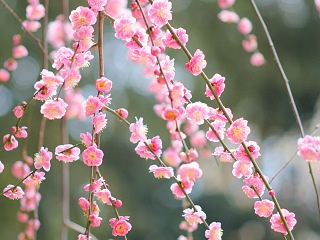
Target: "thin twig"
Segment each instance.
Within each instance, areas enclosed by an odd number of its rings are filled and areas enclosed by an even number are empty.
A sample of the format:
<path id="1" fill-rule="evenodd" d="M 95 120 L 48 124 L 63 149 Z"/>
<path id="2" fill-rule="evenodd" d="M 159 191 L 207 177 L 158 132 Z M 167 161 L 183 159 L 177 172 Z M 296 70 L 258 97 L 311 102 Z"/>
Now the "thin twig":
<path id="1" fill-rule="evenodd" d="M 20 24 L 22 28 L 36 43 L 39 47 L 43 54 L 45 54 L 52 65 L 53 61 L 50 58 L 48 54 L 48 53 L 44 47 L 41 43 L 39 39 L 31 32 L 23 26 L 23 22 L 22 20 L 14 11 L 4 0 L 0 0 L 2 4 L 13 16 Z"/>
<path id="2" fill-rule="evenodd" d="M 277 66 L 281 74 L 283 81 L 284 82 L 291 106 L 295 117 L 302 137 L 306 136 L 305 135 L 299 113 L 297 109 L 291 89 L 288 78 L 287 77 L 280 61 L 276 50 L 272 40 L 271 36 L 265 23 L 256 4 L 254 0 L 251 0 L 251 3 L 254 10 L 260 22 L 268 40 L 269 45 L 271 49 Z M 319 195 L 314 177 L 310 163 L 308 163 L 309 170 L 317 200 L 317 203 L 319 215 L 320 218 L 320 200 Z"/>

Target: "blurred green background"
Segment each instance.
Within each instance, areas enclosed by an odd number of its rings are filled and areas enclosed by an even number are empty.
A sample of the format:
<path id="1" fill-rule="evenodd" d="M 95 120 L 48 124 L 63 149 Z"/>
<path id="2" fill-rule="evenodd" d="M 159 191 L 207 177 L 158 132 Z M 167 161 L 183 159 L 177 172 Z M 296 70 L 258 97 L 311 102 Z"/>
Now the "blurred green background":
<path id="1" fill-rule="evenodd" d="M 267 41 L 249 1 L 237 1 L 234 8 L 241 17 L 247 17 L 253 22 L 253 33 L 257 35 L 259 48 L 268 62 L 260 67 L 252 67 L 249 61 L 250 55 L 242 50 L 241 43 L 243 37 L 237 32 L 236 25 L 223 23 L 217 17 L 219 9 L 215 0 L 173 0 L 173 14 L 172 27 L 184 27 L 189 35 L 188 47 L 192 53 L 199 47 L 205 54 L 208 65 L 205 71 L 210 78 L 216 72 L 226 77 L 226 89 L 222 96 L 225 106 L 232 109 L 235 118 L 242 117 L 248 119 L 252 132 L 250 137 L 261 145 L 262 158 L 258 159 L 263 171 L 270 179 L 295 152 L 297 138 L 300 137 L 280 74 L 275 64 Z M 170 190 L 171 180 L 156 180 L 147 170 L 153 162 L 140 159 L 134 152 L 135 146 L 130 142 L 127 127 L 112 116 L 108 116 L 108 125 L 102 135 L 102 148 L 105 152 L 105 159 L 101 171 L 113 195 L 123 201 L 123 206 L 120 210 L 120 215 L 129 215 L 133 228 L 127 239 L 154 240 L 175 239 L 186 232 L 179 230 L 178 225 L 183 219 L 181 202 L 174 199 Z M 320 85 L 320 19 L 311 0 L 259 0 L 257 2 L 268 27 L 288 78 L 307 133 L 311 132 L 320 119 L 319 93 Z M 268 219 L 262 219 L 254 214 L 253 205 L 254 201 L 245 197 L 241 190 L 242 182 L 231 175 L 232 165 L 218 164 L 214 158 L 198 160 L 205 173 L 202 179 L 197 182 L 191 197 L 207 214 L 207 222 L 220 221 L 224 230 L 223 239 L 255 240 L 282 239 L 281 235 L 271 232 Z M 129 121 L 133 122 L 135 116 L 144 118 L 149 130 L 148 137 L 160 135 L 165 149 L 169 142 L 164 121 L 155 116 L 153 110 L 154 98 L 148 91 L 148 80 L 141 74 L 141 68 L 126 60 L 127 52 L 122 42 L 114 38 L 114 31 L 106 20 L 105 29 L 105 76 L 113 80 L 112 108 L 126 107 L 129 111 Z M 320 239 L 319 219 L 313 190 L 306 163 L 297 157 L 281 173 L 272 184 L 277 193 L 281 206 L 295 212 L 298 223 L 293 232 L 297 239 L 312 240 Z M 0 136 L 7 134 L 16 121 L 11 110 L 23 100 L 29 100 L 34 92 L 33 83 L 38 80 L 41 69 L 41 53 L 30 37 L 24 36 L 22 43 L 28 48 L 29 56 L 18 61 L 19 66 L 8 83 L 0 85 Z M 40 191 L 42 198 L 39 208 L 40 227 L 37 239 L 60 239 L 61 211 L 61 173 L 62 163 L 53 159 L 51 171 L 46 174 L 46 180 L 41 184 Z M 71 220 L 85 227 L 85 218 L 77 203 L 78 197 L 87 196 L 82 187 L 89 181 L 90 171 L 79 161 L 70 165 L 71 177 Z M 0 239 L 15 239 L 24 226 L 15 219 L 19 208 L 19 202 L 0 197 Z M 167 51 L 175 59 L 176 81 L 182 81 L 193 93 L 193 101 L 207 101 L 204 96 L 205 85 L 202 79 L 193 77 L 183 68 L 187 60 L 182 51 Z M 11 56 L 12 36 L 21 32 L 20 26 L 7 10 L 0 6 L 0 64 Z M 5 170 L 0 176 L 0 189 L 18 180 L 11 176 L 10 166 L 21 157 L 19 150 L 9 152 L 0 152 L 0 159 L 5 165 Z M 91 67 L 83 70 L 84 76 L 80 83 L 84 96 L 95 93 L 92 83 L 98 76 L 97 53 L 93 52 L 95 58 L 91 63 Z M 37 151 L 37 130 L 40 124 L 39 101 L 33 107 L 28 144 L 28 155 L 33 156 Z M 44 145 L 52 151 L 61 142 L 60 121 L 47 121 Z M 100 205 L 103 226 L 92 231 L 100 239 L 112 239 L 108 219 L 115 216 L 110 207 Z M 73 119 L 68 122 L 71 143 L 77 143 L 81 131 L 91 131 L 89 122 L 82 122 Z M 8 1 L 20 17 L 24 18 L 27 1 Z M 49 20 L 53 20 L 61 11 L 60 1 L 50 1 Z M 194 232 L 194 239 L 204 239 L 204 226 L 200 225 L 198 230 Z M 87 6 L 86 1 L 70 1 L 70 10 L 79 5 Z M 76 239 L 77 233 L 70 229 L 68 239 Z M 319 173 L 315 178 L 319 185 Z M 35 34 L 41 36 L 40 31 Z"/>

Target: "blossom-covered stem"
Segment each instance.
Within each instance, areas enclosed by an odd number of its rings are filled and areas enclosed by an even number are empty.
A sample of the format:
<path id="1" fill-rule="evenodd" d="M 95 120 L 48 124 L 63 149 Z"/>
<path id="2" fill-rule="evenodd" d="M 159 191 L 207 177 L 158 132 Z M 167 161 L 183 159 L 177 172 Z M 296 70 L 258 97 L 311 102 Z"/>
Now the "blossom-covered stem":
<path id="1" fill-rule="evenodd" d="M 302 137 L 304 136 L 304 130 L 301 121 L 300 116 L 297 109 L 288 79 L 283 68 L 278 56 L 278 55 L 271 37 L 266 25 L 254 0 L 250 0 L 255 13 L 257 16 L 260 22 L 268 40 L 269 45 L 271 49 L 277 66 L 280 72 L 286 88 L 290 101 L 291 106 L 298 125 L 301 133 Z"/>
<path id="2" fill-rule="evenodd" d="M 192 200 L 181 185 L 181 183 L 177 178 L 173 176 L 172 178 L 178 185 L 195 211 L 198 211 L 195 206 L 195 205 Z M 155 157 L 159 164 L 160 165 L 166 167 L 168 166 L 155 154 L 153 150 L 146 141 L 144 143 L 145 145 L 148 149 Z M 122 118 L 119 114 L 110 108 L 106 106 L 105 108 L 106 110 L 122 120 L 127 126 L 130 126 L 130 123 L 126 120 Z M 205 220 L 201 218 L 203 222 L 207 229 L 209 229 L 209 226 Z"/>
<path id="3" fill-rule="evenodd" d="M 156 58 L 157 64 L 159 67 L 160 72 L 164 79 L 164 81 L 168 91 L 168 95 L 170 100 L 171 106 L 173 109 L 172 93 L 171 89 L 170 89 L 168 81 L 164 73 L 162 66 L 160 62 L 159 56 L 157 54 Z M 142 7 L 139 0 L 136 0 L 136 4 L 137 3 L 139 7 L 143 18 L 146 25 L 148 34 L 151 41 L 152 46 L 154 47 L 155 45 L 154 41 L 152 37 L 151 29 Z M 176 128 L 178 133 L 185 152 L 189 152 L 189 148 L 188 147 L 182 136 L 180 128 L 178 123 L 177 120 L 173 120 L 175 121 Z M 173 83 L 173 80 L 170 82 Z M 189 156 L 188 157 L 189 159 Z"/>
<path id="4" fill-rule="evenodd" d="M 2 4 L 13 16 L 20 24 L 22 29 L 34 40 L 39 47 L 42 52 L 42 53 L 46 55 L 51 64 L 53 64 L 53 62 L 49 56 L 48 52 L 46 50 L 43 45 L 42 45 L 40 40 L 31 32 L 23 26 L 23 21 L 21 19 L 14 11 L 4 0 L 0 0 Z"/>
<path id="5" fill-rule="evenodd" d="M 205 119 L 204 121 L 212 131 L 213 131 L 220 143 L 227 152 L 228 150 L 228 154 L 229 152 L 231 156 L 236 162 L 236 158 L 232 152 L 227 146 L 221 138 L 217 132 L 214 128 L 210 123 L 209 120 Z"/>
<path id="6" fill-rule="evenodd" d="M 193 57 L 192 56 L 188 49 L 187 49 L 181 41 L 179 37 L 178 37 L 173 29 L 169 23 L 167 23 L 166 26 L 167 28 L 170 32 L 176 41 L 177 41 L 181 48 L 185 53 L 189 60 Z"/>
<path id="7" fill-rule="evenodd" d="M 222 103 L 222 102 L 214 90 L 211 84 L 210 83 L 209 79 L 203 71 L 200 74 L 211 91 L 220 109 L 224 114 L 228 120 L 228 121 L 231 125 L 233 122 L 226 110 L 226 109 Z M 253 158 L 249 150 L 243 142 L 241 143 L 245 150 L 256 171 L 259 175 L 263 181 L 267 189 L 270 190 L 272 189 L 259 167 Z M 174 32 L 170 24 L 166 24 L 166 25 L 168 29 L 171 33 L 174 38 L 179 44 L 180 46 L 186 54 L 189 60 L 190 60 L 192 56 L 188 50 L 182 43 L 179 39 L 177 35 L 172 32 Z M 291 232 L 288 227 L 285 219 L 281 211 L 280 205 L 279 204 L 275 196 L 272 198 L 275 203 L 277 209 L 289 235 L 292 239 L 294 239 Z"/>
<path id="8" fill-rule="evenodd" d="M 28 174 L 16 184 L 12 187 L 3 192 L 0 193 L 0 196 L 6 193 L 7 192 L 8 192 L 17 187 L 26 179 L 37 171 L 37 169 L 35 169 Z"/>
<path id="9" fill-rule="evenodd" d="M 286 89 L 292 109 L 298 125 L 302 137 L 304 137 L 304 128 L 303 128 L 299 113 L 297 109 L 288 79 L 283 68 L 279 58 L 275 47 L 270 34 L 266 25 L 254 0 L 250 0 L 255 13 L 257 16 L 260 22 L 268 40 L 269 45 L 273 54 L 276 64 L 280 72 L 285 85 Z M 308 164 L 309 172 L 311 177 L 317 200 L 317 203 L 319 215 L 320 218 L 320 200 L 319 195 L 314 177 L 312 170 L 312 168 L 310 162 Z"/>
<path id="10" fill-rule="evenodd" d="M 178 185 L 181 190 L 190 204 L 196 213 L 198 211 L 189 195 L 186 192 L 181 184 L 181 180 L 180 182 L 174 175 L 173 177 L 171 177 Z M 146 141 L 144 143 L 150 152 L 154 155 L 157 160 L 159 164 L 165 167 L 167 167 L 167 166 L 156 154 Z M 201 216 L 201 219 L 207 229 L 210 229 L 209 226 L 205 220 Z"/>

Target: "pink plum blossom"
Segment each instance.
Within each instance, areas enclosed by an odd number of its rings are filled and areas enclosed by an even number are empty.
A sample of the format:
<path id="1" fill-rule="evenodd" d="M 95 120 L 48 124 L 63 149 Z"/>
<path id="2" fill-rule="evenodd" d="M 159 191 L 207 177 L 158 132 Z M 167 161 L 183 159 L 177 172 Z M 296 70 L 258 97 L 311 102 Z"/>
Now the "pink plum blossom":
<path id="1" fill-rule="evenodd" d="M 245 177 L 249 177 L 252 174 L 253 170 L 253 164 L 250 162 L 241 161 L 237 161 L 233 164 L 233 168 L 232 173 L 235 177 L 240 178 L 243 176 Z"/>
<path id="2" fill-rule="evenodd" d="M 121 16 L 125 11 L 127 7 L 127 0 L 108 0 L 106 7 L 105 5 L 105 10 L 107 14 L 111 15 L 113 18 L 117 18 Z"/>
<path id="3" fill-rule="evenodd" d="M 68 104 L 64 102 L 64 100 L 60 98 L 52 100 L 51 99 L 46 101 L 41 107 L 40 111 L 44 116 L 45 117 L 51 120 L 56 119 L 60 119 L 65 115 Z"/>
<path id="4" fill-rule="evenodd" d="M 95 24 L 96 20 L 97 20 L 95 14 L 91 9 L 87 7 L 80 6 L 73 10 L 72 10 L 69 18 L 71 22 L 72 26 L 74 30 L 77 30 L 84 26 L 90 26 L 94 24 Z"/>
<path id="5" fill-rule="evenodd" d="M 225 78 L 221 76 L 222 75 L 216 73 L 211 79 L 209 79 L 210 82 L 212 87 L 215 92 L 215 94 L 219 97 L 220 97 L 224 90 L 225 86 Z M 216 99 L 215 98 L 210 88 L 206 85 L 206 88 L 205 95 L 211 99 L 212 100 Z"/>
<path id="6" fill-rule="evenodd" d="M 68 42 L 72 40 L 73 35 L 73 31 L 71 23 L 68 21 L 64 21 L 64 16 L 62 15 L 58 15 L 55 20 L 51 22 L 48 24 L 47 37 L 47 41 L 56 49 L 64 46 L 66 41 Z"/>
<path id="7" fill-rule="evenodd" d="M 232 123 L 226 131 L 226 135 L 231 142 L 235 144 L 240 143 L 246 140 L 250 132 L 250 128 L 247 126 L 248 122 L 249 121 L 242 119 L 244 118 L 239 118 Z"/>
<path id="8" fill-rule="evenodd" d="M 85 164 L 88 166 L 100 166 L 102 163 L 104 154 L 103 151 L 94 146 L 91 146 L 89 147 L 83 151 L 82 155 L 84 164 Z"/>
<path id="9" fill-rule="evenodd" d="M 204 119 L 207 119 L 209 116 L 209 110 L 208 106 L 204 103 L 200 102 L 195 102 L 188 105 L 187 104 L 186 111 L 186 116 L 188 120 L 192 120 L 196 122 L 199 126 L 200 125 L 204 123 Z"/>
<path id="10" fill-rule="evenodd" d="M 139 143 L 135 149 L 136 153 L 142 158 L 150 159 L 154 160 L 155 158 L 154 154 L 159 158 L 162 152 L 162 142 L 159 136 L 157 136 L 150 139 L 146 140 L 146 142 L 150 148 L 151 148 L 154 153 L 153 154 L 145 144 L 144 142 L 139 142 Z"/>
<path id="11" fill-rule="evenodd" d="M 85 211 L 89 210 L 90 206 L 90 202 L 85 198 L 84 197 L 80 197 L 78 200 L 78 204 L 83 211 Z"/>
<path id="12" fill-rule="evenodd" d="M 239 21 L 239 17 L 234 11 L 224 10 L 222 11 L 218 14 L 218 18 L 223 22 L 230 23 L 237 23 Z"/>
<path id="13" fill-rule="evenodd" d="M 90 240 L 93 238 L 91 236 L 87 237 L 88 236 L 84 234 L 80 234 L 79 233 L 78 238 L 77 240 Z"/>
<path id="14" fill-rule="evenodd" d="M 39 153 L 36 153 L 34 159 L 34 165 L 36 169 L 40 169 L 42 168 L 47 171 L 49 171 L 51 167 L 52 152 L 48 151 L 48 148 L 41 147 Z"/>
<path id="15" fill-rule="evenodd" d="M 177 41 L 174 38 L 169 30 L 167 30 L 166 33 L 162 39 L 163 44 L 167 47 L 175 49 L 180 49 L 181 47 Z M 185 46 L 188 41 L 188 34 L 187 34 L 185 29 L 181 28 L 177 28 L 179 29 L 173 29 L 173 30 L 183 45 Z"/>
<path id="16" fill-rule="evenodd" d="M 106 114 L 104 114 L 101 112 L 100 112 L 95 116 L 93 117 L 92 122 L 94 128 L 94 132 L 95 134 L 99 133 L 105 128 L 107 123 Z"/>
<path id="17" fill-rule="evenodd" d="M 184 214 L 182 215 L 185 219 L 190 225 L 194 225 L 200 223 L 200 224 L 206 219 L 206 215 L 202 210 L 202 209 L 199 205 L 195 205 L 196 211 L 192 208 L 188 208 L 183 211 Z"/>
<path id="18" fill-rule="evenodd" d="M 103 177 L 100 178 L 96 180 L 92 180 L 91 184 L 89 183 L 87 184 L 82 188 L 86 191 L 91 191 L 93 192 L 100 191 L 102 186 L 104 185 L 105 181 Z"/>
<path id="19" fill-rule="evenodd" d="M 95 83 L 96 88 L 98 92 L 102 92 L 107 93 L 111 91 L 112 87 L 112 81 L 106 78 L 106 77 L 102 77 L 98 79 L 97 79 Z"/>
<path id="20" fill-rule="evenodd" d="M 74 40 L 79 42 L 77 50 L 81 52 L 88 51 L 93 44 L 93 40 L 92 39 L 94 30 L 92 26 L 82 26 L 81 28 L 76 30 L 73 35 Z"/>
<path id="21" fill-rule="evenodd" d="M 45 173 L 43 172 L 38 172 L 36 171 L 23 181 L 24 184 L 28 186 L 30 185 L 34 185 L 38 186 L 44 179 L 45 181 L 45 176 L 44 178 Z"/>
<path id="22" fill-rule="evenodd" d="M 108 0 L 88 0 L 88 3 L 91 8 L 91 10 L 96 12 L 97 11 L 103 11 L 106 4 L 107 4 Z"/>
<path id="23" fill-rule="evenodd" d="M 257 159 L 261 154 L 260 153 L 260 148 L 257 144 L 256 142 L 252 141 L 244 142 L 244 143 L 247 147 L 248 151 L 249 149 L 250 154 L 253 159 Z M 238 160 L 243 161 L 250 161 L 250 159 L 248 155 L 243 146 L 244 145 L 239 145 L 239 147 L 235 150 L 234 155 Z"/>
<path id="24" fill-rule="evenodd" d="M 69 89 L 65 91 L 65 98 L 67 105 L 68 103 L 68 107 L 66 110 L 65 118 L 67 119 L 76 118 L 80 120 L 84 120 L 85 116 L 84 103 L 83 105 L 84 99 L 84 98 L 82 94 L 81 89 L 77 88 L 79 89 L 72 90 L 74 89 Z"/>
<path id="25" fill-rule="evenodd" d="M 87 99 L 84 104 L 85 108 L 85 114 L 86 116 L 90 116 L 94 114 L 97 111 L 101 110 L 103 106 L 103 104 L 98 97 L 94 97 L 90 95 Z"/>
<path id="26" fill-rule="evenodd" d="M 207 141 L 206 135 L 204 131 L 200 130 L 201 131 L 198 131 L 190 137 L 190 144 L 194 147 L 204 147 L 206 145 Z"/>
<path id="27" fill-rule="evenodd" d="M 220 162 L 233 162 L 233 159 L 231 153 L 230 153 L 221 146 L 222 147 L 216 147 L 213 154 L 212 155 L 216 156 L 220 156 Z"/>
<path id="28" fill-rule="evenodd" d="M 99 201 L 102 201 L 100 202 L 105 203 L 109 205 L 112 205 L 110 198 L 111 198 L 111 192 L 107 189 L 103 189 L 98 191 L 95 193 L 95 195 Z"/>
<path id="29" fill-rule="evenodd" d="M 218 0 L 218 6 L 223 9 L 232 7 L 235 1 L 236 0 Z"/>
<path id="30" fill-rule="evenodd" d="M 112 228 L 112 235 L 115 236 L 126 236 L 130 230 L 131 230 L 132 226 L 128 221 L 129 220 L 129 216 L 120 216 L 119 219 L 115 218 L 111 218 L 109 221 Z"/>
<path id="31" fill-rule="evenodd" d="M 90 221 L 92 227 L 99 227 L 101 223 L 102 220 L 103 219 L 95 214 L 91 214 L 89 217 L 89 221 Z"/>
<path id="32" fill-rule="evenodd" d="M 265 190 L 265 186 L 264 183 L 258 174 L 254 174 L 252 175 L 247 177 L 243 180 L 246 185 L 242 187 L 243 192 L 250 198 L 258 198 L 258 194 L 260 196 L 262 196 Z M 268 179 L 267 177 L 264 178 Z"/>
<path id="33" fill-rule="evenodd" d="M 30 171 L 30 166 L 29 168 L 28 164 L 24 163 L 21 161 L 17 161 L 13 164 L 12 168 L 12 172 L 13 176 L 14 176 L 19 179 L 23 179 Z"/>
<path id="34" fill-rule="evenodd" d="M 157 178 L 166 178 L 168 179 L 172 177 L 173 175 L 174 177 L 173 168 L 171 167 L 159 167 L 155 165 L 151 165 L 149 168 L 149 172 L 150 172 L 154 173 L 154 177 Z"/>
<path id="35" fill-rule="evenodd" d="M 75 161 L 79 159 L 80 149 L 77 147 L 75 147 L 71 144 L 63 144 L 65 145 L 60 145 L 55 148 L 55 151 L 56 159 L 66 162 L 71 162 Z"/>
<path id="36" fill-rule="evenodd" d="M 17 67 L 18 63 L 17 65 L 17 60 L 15 58 L 11 57 L 7 59 L 4 63 L 5 64 L 3 64 L 6 69 L 10 71 L 14 71 Z"/>
<path id="37" fill-rule="evenodd" d="M 282 220 L 279 213 L 275 213 L 277 214 L 273 214 L 270 219 L 271 227 L 275 232 L 279 232 L 285 234 L 283 235 L 287 235 L 288 233 Z M 290 231 L 293 229 L 297 222 L 297 221 L 295 218 L 295 214 L 285 209 L 281 209 L 281 211 L 285 219 L 287 224 Z"/>
<path id="38" fill-rule="evenodd" d="M 78 69 L 69 69 L 71 70 L 61 72 L 61 75 L 64 80 L 64 82 L 63 86 L 64 90 L 69 90 L 67 89 L 74 88 L 76 86 L 77 86 L 81 79 L 81 74 L 80 74 Z"/>
<path id="39" fill-rule="evenodd" d="M 169 108 L 164 109 L 162 112 L 162 118 L 165 120 L 169 121 L 173 121 L 177 119 L 180 115 L 180 113 L 177 109 L 169 107 Z"/>
<path id="40" fill-rule="evenodd" d="M 135 32 L 135 25 L 136 19 L 129 15 L 125 14 L 120 17 L 121 18 L 116 19 L 114 23 L 115 33 L 115 37 L 123 40 L 128 41 L 134 36 Z"/>
<path id="41" fill-rule="evenodd" d="M 7 134 L 3 136 L 3 140 L 4 148 L 6 151 L 10 151 L 18 147 L 18 142 L 14 136 L 10 134 Z"/>
<path id="42" fill-rule="evenodd" d="M 34 84 L 34 88 L 37 90 L 35 94 L 34 95 L 34 99 L 41 100 L 46 100 L 56 94 L 57 86 L 58 85 L 47 85 L 41 80 L 39 81 L 38 81 Z"/>
<path id="43" fill-rule="evenodd" d="M 181 160 L 180 159 L 177 151 L 173 148 L 168 148 L 163 152 L 163 156 L 162 157 L 165 163 L 171 166 L 176 167 L 180 164 Z"/>
<path id="44" fill-rule="evenodd" d="M 22 127 L 17 127 L 15 126 L 11 128 L 11 132 L 15 135 L 16 138 L 27 138 L 28 134 L 26 130 L 28 128 L 24 126 Z"/>
<path id="45" fill-rule="evenodd" d="M 219 222 L 212 222 L 209 226 L 209 230 L 206 230 L 205 233 L 205 237 L 209 240 L 221 240 L 222 238 L 223 230 L 221 228 L 221 223 Z"/>
<path id="46" fill-rule="evenodd" d="M 224 137 L 225 127 L 226 123 L 222 121 L 218 120 L 217 120 L 211 123 L 212 128 L 213 126 L 214 132 L 210 127 L 209 129 L 206 133 L 206 136 L 209 141 L 218 142 L 219 142 L 219 138 L 223 141 Z M 217 136 L 216 134 L 217 132 Z M 218 139 L 218 135 L 219 137 Z"/>
<path id="47" fill-rule="evenodd" d="M 302 159 L 308 162 L 319 161 L 320 161 L 320 137 L 318 136 L 314 136 L 306 135 L 305 137 L 301 138 L 299 138 L 297 143 L 298 145 L 298 155 L 300 155 Z"/>
<path id="48" fill-rule="evenodd" d="M 49 87 L 56 88 L 63 83 L 63 79 L 59 76 L 54 76 L 56 75 L 52 72 L 45 69 L 43 69 L 40 74 L 42 78 L 42 82 L 45 83 L 43 84 Z"/>
<path id="49" fill-rule="evenodd" d="M 23 116 L 25 109 L 25 104 L 20 105 L 16 106 L 13 110 L 14 115 L 18 118 L 21 118 Z"/>
<path id="50" fill-rule="evenodd" d="M 256 50 L 258 45 L 256 36 L 252 34 L 251 34 L 247 36 L 246 37 L 242 42 L 242 45 L 243 49 L 247 52 L 252 52 Z"/>
<path id="51" fill-rule="evenodd" d="M 80 133 L 80 137 L 82 140 L 81 139 L 82 144 L 83 144 L 87 147 L 92 146 L 92 145 L 96 146 L 95 142 L 92 141 L 92 137 L 91 133 L 87 132 L 85 133 Z"/>
<path id="52" fill-rule="evenodd" d="M 190 59 L 188 63 L 186 63 L 185 68 L 188 70 L 195 76 L 199 75 L 205 67 L 206 67 L 207 63 L 205 59 L 205 56 L 201 50 L 197 49 L 194 54 L 194 56 Z"/>
<path id="53" fill-rule="evenodd" d="M 264 64 L 265 64 L 265 59 L 263 55 L 259 52 L 255 52 L 255 54 L 254 52 L 250 58 L 250 61 L 251 65 L 256 66 L 260 66 Z"/>
<path id="54" fill-rule="evenodd" d="M 192 163 L 183 164 L 180 166 L 177 172 L 180 177 L 182 181 L 187 181 L 187 180 L 191 181 L 195 181 L 196 178 L 200 178 L 202 176 L 203 172 L 200 167 L 198 163 L 196 162 L 190 162 Z"/>
<path id="55" fill-rule="evenodd" d="M 19 46 L 15 46 L 12 50 L 12 56 L 17 59 L 24 57 L 28 55 L 28 50 L 22 45 L 17 45 Z"/>
<path id="56" fill-rule="evenodd" d="M 29 4 L 26 9 L 26 15 L 27 19 L 32 20 L 39 20 L 44 17 L 45 13 L 45 9 L 43 5 L 41 4 Z"/>
<path id="57" fill-rule="evenodd" d="M 10 199 L 20 199 L 22 198 L 24 194 L 24 193 L 20 186 L 14 187 L 14 185 L 10 184 L 3 190 L 4 194 L 3 195 Z"/>
<path id="58" fill-rule="evenodd" d="M 36 32 L 41 26 L 41 25 L 38 21 L 34 21 L 26 20 L 22 22 L 22 26 L 26 29 L 31 32 Z"/>
<path id="59" fill-rule="evenodd" d="M 148 12 L 148 14 L 150 18 L 154 23 L 160 27 L 168 23 L 169 20 L 172 20 L 171 7 L 172 9 L 172 3 L 167 0 L 155 0 L 151 6 Z"/>
<path id="60" fill-rule="evenodd" d="M 10 75 L 8 71 L 4 69 L 0 69 L 0 82 L 6 83 L 4 82 L 6 82 L 10 79 Z"/>
<path id="61" fill-rule="evenodd" d="M 151 47 L 147 46 L 143 46 L 142 48 L 134 49 L 129 57 L 132 61 L 138 64 L 141 64 L 145 66 L 152 66 L 156 64 L 156 57 L 152 55 L 151 51 Z"/>
<path id="62" fill-rule="evenodd" d="M 170 188 L 174 196 L 178 199 L 186 198 L 184 193 L 181 189 L 178 183 L 173 183 Z M 194 181 L 186 180 L 188 181 L 182 181 L 180 182 L 181 186 L 184 190 L 186 194 L 187 194 L 191 193 L 193 185 L 194 185 Z"/>
<path id="63" fill-rule="evenodd" d="M 148 131 L 148 130 L 147 126 L 143 124 L 143 118 L 139 118 L 138 120 L 137 118 L 135 123 L 131 123 L 129 127 L 130 132 L 132 133 L 130 137 L 130 142 L 135 143 L 136 143 L 139 141 L 143 141 L 147 140 L 147 136 L 146 135 Z"/>
<path id="64" fill-rule="evenodd" d="M 252 25 L 251 21 L 247 18 L 242 18 L 238 23 L 237 27 L 239 32 L 244 35 L 245 35 L 249 34 L 252 30 Z"/>
<path id="65" fill-rule="evenodd" d="M 268 200 L 264 200 L 260 201 L 256 201 L 254 204 L 255 213 L 259 216 L 262 217 L 269 217 L 272 213 L 274 209 L 274 203 L 272 201 Z"/>

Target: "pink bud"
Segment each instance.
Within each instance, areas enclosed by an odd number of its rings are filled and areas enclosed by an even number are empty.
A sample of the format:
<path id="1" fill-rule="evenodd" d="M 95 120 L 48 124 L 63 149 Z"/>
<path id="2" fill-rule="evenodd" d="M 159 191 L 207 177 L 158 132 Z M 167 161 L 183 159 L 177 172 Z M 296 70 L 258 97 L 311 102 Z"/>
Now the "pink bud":
<path id="1" fill-rule="evenodd" d="M 114 204 L 116 208 L 120 208 L 122 205 L 122 201 L 117 199 L 117 200 L 114 201 Z"/>
<path id="2" fill-rule="evenodd" d="M 128 111 L 127 110 L 123 108 L 120 108 L 115 111 L 124 119 L 126 119 L 128 116 Z"/>
<path id="3" fill-rule="evenodd" d="M 269 192 L 269 196 L 274 197 L 275 195 L 275 191 L 271 189 Z"/>

